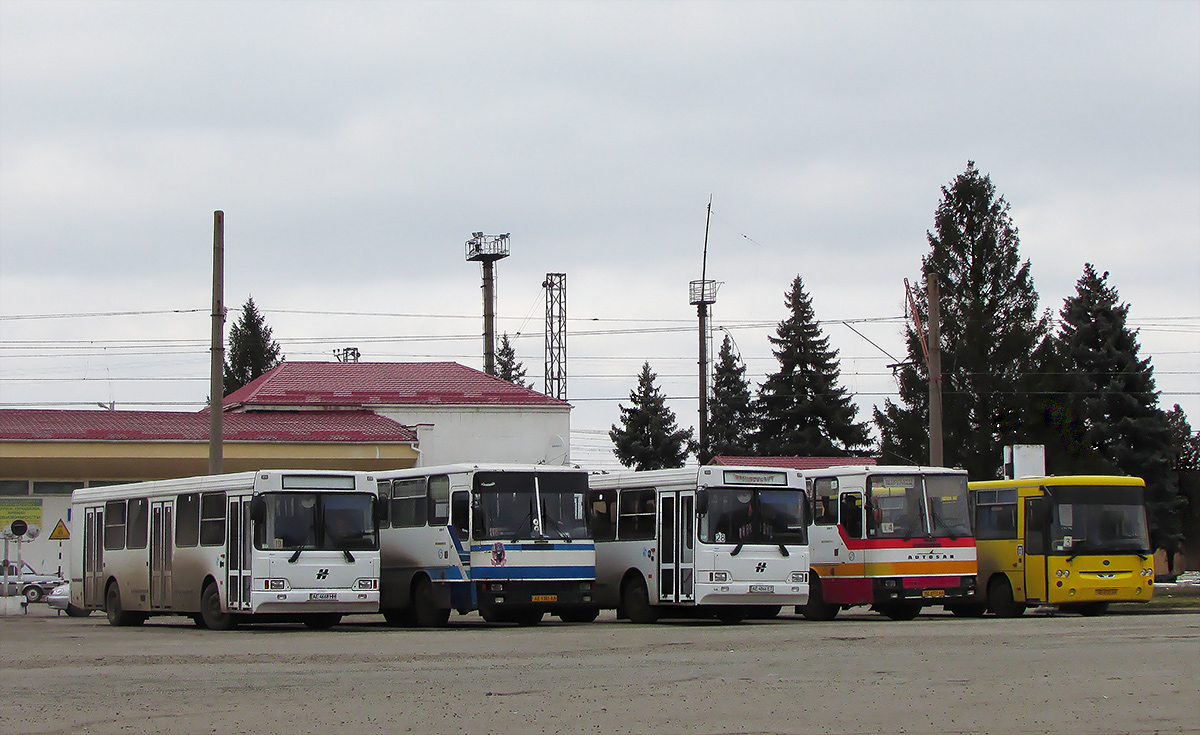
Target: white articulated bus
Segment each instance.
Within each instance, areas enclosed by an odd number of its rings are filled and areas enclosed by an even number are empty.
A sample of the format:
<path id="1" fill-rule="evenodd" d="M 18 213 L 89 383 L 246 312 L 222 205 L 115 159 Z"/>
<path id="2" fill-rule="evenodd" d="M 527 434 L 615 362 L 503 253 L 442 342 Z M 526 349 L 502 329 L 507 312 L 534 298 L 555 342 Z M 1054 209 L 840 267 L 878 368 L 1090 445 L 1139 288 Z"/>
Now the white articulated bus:
<path id="1" fill-rule="evenodd" d="M 477 610 L 486 621 L 536 625 L 548 612 L 567 622 L 589 622 L 600 612 L 594 600 L 595 574 L 595 547 L 588 528 L 584 506 L 588 474 L 580 469 L 540 465 L 486 464 L 459 464 L 376 473 L 380 495 L 388 500 L 387 520 L 381 524 L 381 609 L 388 622 L 394 625 L 445 626 L 453 609 L 465 614 Z"/>
<path id="2" fill-rule="evenodd" d="M 379 612 L 379 561 L 376 484 L 371 476 L 355 472 L 266 470 L 254 472 L 165 480 L 77 490 L 73 493 L 72 517 L 78 542 L 72 567 L 71 604 L 86 610 L 104 609 L 112 625 L 138 625 L 152 615 L 187 615 L 203 628 L 227 630 L 242 622 L 295 619 L 320 630 L 338 623 L 343 614 Z"/>
<path id="3" fill-rule="evenodd" d="M 716 466 L 694 468 L 591 474 L 588 507 L 596 543 L 597 593 L 601 608 L 616 608 L 619 617 L 638 622 L 652 622 L 660 617 L 713 616 L 730 623 L 748 617 L 772 617 L 785 605 L 802 605 L 808 598 L 807 518 L 803 479 L 796 470 Z"/>

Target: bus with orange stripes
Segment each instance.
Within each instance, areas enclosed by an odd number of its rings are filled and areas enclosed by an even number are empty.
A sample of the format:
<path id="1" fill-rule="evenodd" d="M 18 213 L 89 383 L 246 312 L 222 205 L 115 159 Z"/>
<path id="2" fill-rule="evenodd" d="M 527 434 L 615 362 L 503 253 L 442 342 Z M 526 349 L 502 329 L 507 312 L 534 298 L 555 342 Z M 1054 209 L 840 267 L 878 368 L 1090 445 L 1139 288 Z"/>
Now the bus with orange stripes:
<path id="1" fill-rule="evenodd" d="M 911 620 L 927 606 L 942 606 L 958 615 L 976 603 L 977 550 L 970 522 L 966 471 L 936 467 L 898 466 L 845 466 L 802 471 L 811 506 L 809 601 L 795 610 L 810 620 L 831 620 L 843 609 L 865 605 L 894 620 Z"/>

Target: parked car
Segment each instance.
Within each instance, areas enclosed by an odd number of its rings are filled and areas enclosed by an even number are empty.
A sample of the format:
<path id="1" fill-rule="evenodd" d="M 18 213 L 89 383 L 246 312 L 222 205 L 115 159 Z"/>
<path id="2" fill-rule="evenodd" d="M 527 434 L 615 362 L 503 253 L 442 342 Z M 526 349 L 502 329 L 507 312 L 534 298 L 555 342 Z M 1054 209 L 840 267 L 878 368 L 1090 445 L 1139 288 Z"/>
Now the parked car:
<path id="1" fill-rule="evenodd" d="M 65 580 L 56 575 L 38 574 L 29 563 L 23 561 L 20 568 L 15 562 L 5 561 L 0 563 L 8 566 L 8 586 L 2 592 L 4 596 L 23 595 L 29 603 L 39 602 L 56 587 L 63 584 Z M 3 583 L 3 566 L 0 566 L 0 583 Z"/>
<path id="2" fill-rule="evenodd" d="M 90 615 L 91 611 L 79 608 L 70 603 L 70 583 L 69 581 L 55 587 L 45 599 L 50 608 L 58 610 L 65 611 L 70 617 L 86 617 Z"/>

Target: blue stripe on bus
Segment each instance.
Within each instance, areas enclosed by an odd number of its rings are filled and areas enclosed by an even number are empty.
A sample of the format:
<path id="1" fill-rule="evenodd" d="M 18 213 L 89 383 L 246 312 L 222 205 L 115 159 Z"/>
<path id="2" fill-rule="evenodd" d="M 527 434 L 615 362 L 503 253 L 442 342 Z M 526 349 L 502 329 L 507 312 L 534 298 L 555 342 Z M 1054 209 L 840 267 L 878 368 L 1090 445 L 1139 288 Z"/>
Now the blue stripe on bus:
<path id="1" fill-rule="evenodd" d="M 506 551 L 533 551 L 566 550 L 592 551 L 596 548 L 593 542 L 583 543 L 578 542 L 564 543 L 528 542 L 524 543 L 504 543 L 503 545 Z M 472 544 L 471 552 L 492 552 L 495 543 Z"/>
<path id="2" fill-rule="evenodd" d="M 595 579 L 595 566 L 531 567 L 486 567 L 474 566 L 471 570 L 471 578 L 476 579 L 497 579 L 518 581 L 524 579 L 554 579 L 558 578 L 577 579 Z"/>

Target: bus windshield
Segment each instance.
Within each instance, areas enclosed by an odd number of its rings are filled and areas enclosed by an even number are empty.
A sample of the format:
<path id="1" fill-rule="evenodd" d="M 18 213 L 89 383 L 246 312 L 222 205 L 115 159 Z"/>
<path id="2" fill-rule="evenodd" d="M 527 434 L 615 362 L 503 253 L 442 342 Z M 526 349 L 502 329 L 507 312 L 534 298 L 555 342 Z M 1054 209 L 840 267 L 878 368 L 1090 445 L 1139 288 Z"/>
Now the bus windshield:
<path id="1" fill-rule="evenodd" d="M 474 499 L 474 537 L 478 539 L 493 539 L 514 540 L 522 538 L 543 538 L 571 540 L 590 537 L 584 511 L 584 501 L 587 488 L 587 474 L 560 473 L 478 472 L 475 476 Z"/>
<path id="2" fill-rule="evenodd" d="M 1050 547 L 1055 554 L 1066 554 L 1070 555 L 1116 553 L 1150 553 L 1150 547 L 1145 509 L 1142 504 L 1072 503 L 1055 503 L 1051 524 Z"/>
<path id="3" fill-rule="evenodd" d="M 802 491 L 798 489 L 720 488 L 708 488 L 707 512 L 700 517 L 700 541 L 707 543 L 726 543 L 749 544 L 759 543 L 782 544 L 807 544 L 807 528 Z"/>
<path id="4" fill-rule="evenodd" d="M 267 493 L 260 496 L 265 504 L 265 515 L 254 527 L 255 548 L 285 550 L 373 550 L 379 548 L 374 519 L 375 496 L 367 493 L 350 493 L 290 492 L 286 493 Z"/>
<path id="5" fill-rule="evenodd" d="M 893 538 L 910 539 L 914 537 L 951 538 L 970 536 L 968 494 L 966 476 L 959 474 L 899 475 L 873 475 L 868 478 L 868 533 L 871 538 Z"/>

